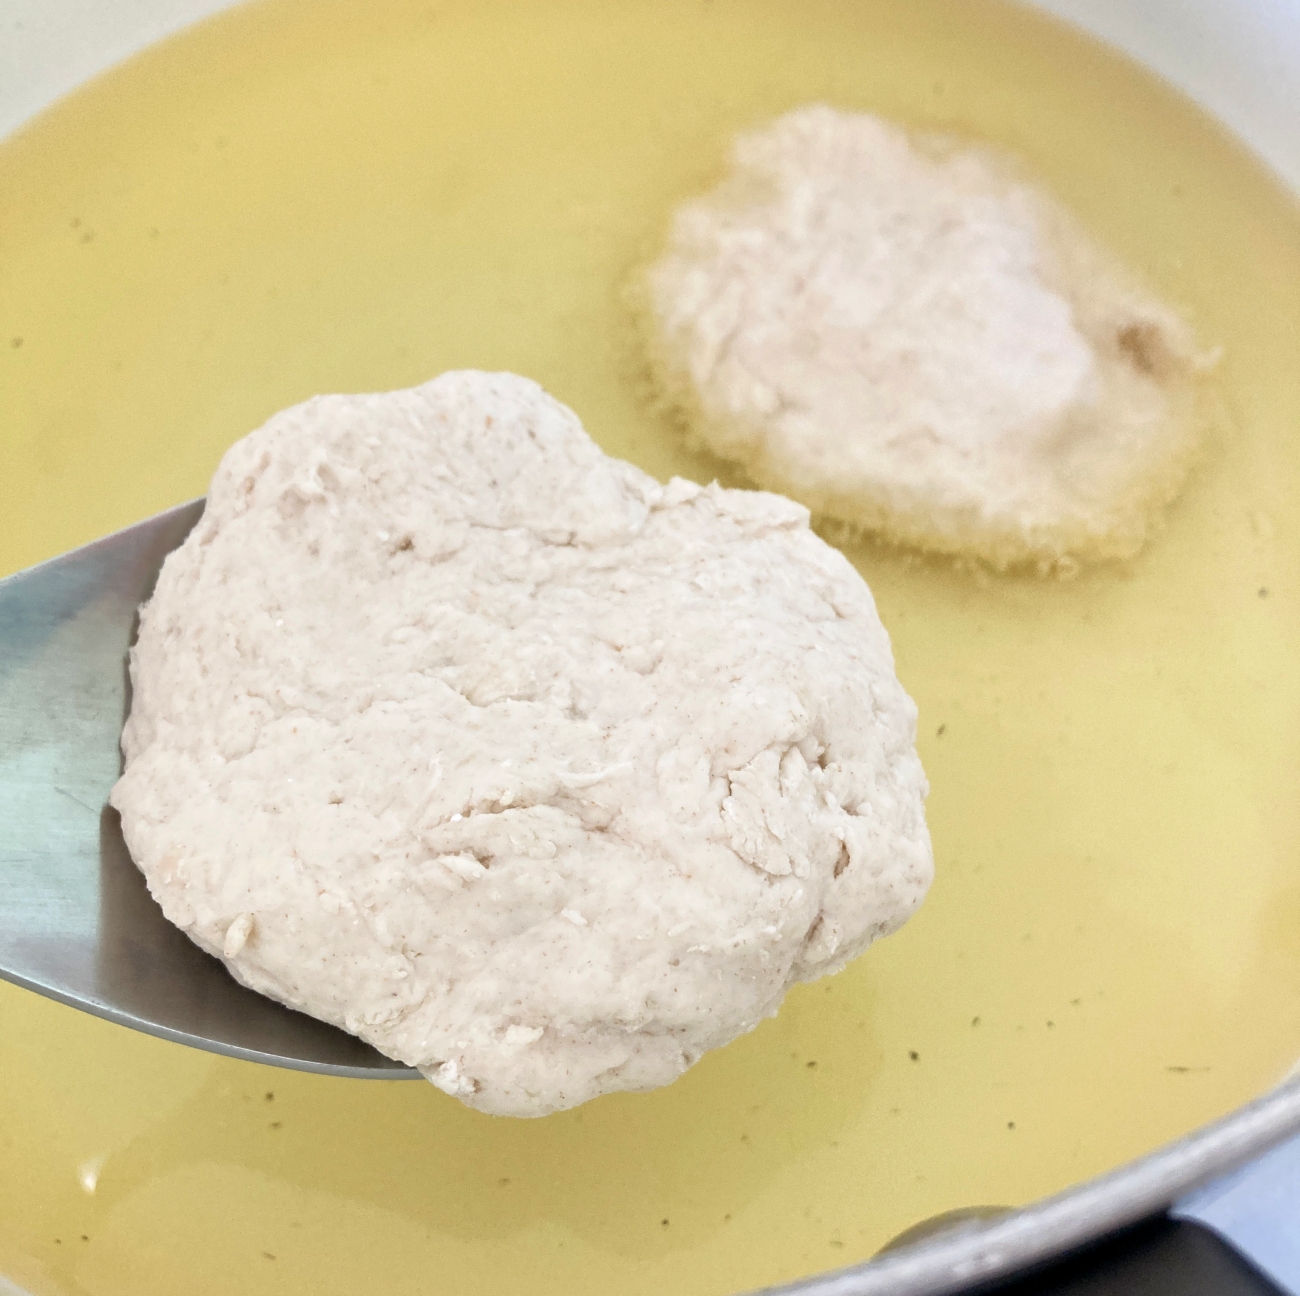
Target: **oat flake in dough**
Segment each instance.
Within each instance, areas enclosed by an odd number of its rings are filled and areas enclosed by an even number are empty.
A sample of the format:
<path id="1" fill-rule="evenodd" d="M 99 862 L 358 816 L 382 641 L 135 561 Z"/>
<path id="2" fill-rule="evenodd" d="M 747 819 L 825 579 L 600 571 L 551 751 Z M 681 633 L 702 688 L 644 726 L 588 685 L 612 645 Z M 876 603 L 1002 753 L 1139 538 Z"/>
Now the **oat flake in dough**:
<path id="1" fill-rule="evenodd" d="M 1197 442 L 1195 377 L 1206 365 L 1186 325 L 1091 239 L 1059 202 L 1021 179 L 1011 161 L 992 150 L 908 132 L 871 116 L 812 105 L 736 139 L 727 174 L 715 190 L 676 212 L 665 249 L 639 287 L 659 392 L 680 412 L 694 441 L 746 467 L 758 484 L 791 494 L 822 515 L 927 550 L 978 557 L 998 567 L 1024 563 L 1066 571 L 1080 561 L 1131 556 L 1183 482 Z"/>
<path id="2" fill-rule="evenodd" d="M 524 378 L 462 371 L 405 392 L 318 398 L 280 414 L 225 454 L 199 526 L 165 564 L 132 653 L 133 707 L 123 735 L 126 771 L 112 793 L 132 853 L 167 916 L 252 988 L 350 1030 L 484 1112 L 538 1116 L 614 1090 L 655 1088 L 776 1010 L 790 984 L 835 970 L 908 918 L 932 877 L 913 705 L 900 686 L 869 589 L 843 556 L 810 533 L 804 508 L 773 495 L 657 481 L 596 448 L 571 412 Z"/>

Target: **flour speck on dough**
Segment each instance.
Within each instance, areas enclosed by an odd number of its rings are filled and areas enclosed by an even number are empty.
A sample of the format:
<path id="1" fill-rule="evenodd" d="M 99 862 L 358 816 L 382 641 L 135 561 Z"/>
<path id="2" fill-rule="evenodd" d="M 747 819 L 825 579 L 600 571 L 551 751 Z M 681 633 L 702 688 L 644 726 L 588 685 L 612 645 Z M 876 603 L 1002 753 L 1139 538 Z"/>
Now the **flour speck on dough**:
<path id="1" fill-rule="evenodd" d="M 611 1091 L 653 1089 L 775 1011 L 790 984 L 834 971 L 911 915 L 933 874 L 912 703 L 901 687 L 869 589 L 845 558 L 811 533 L 805 509 L 777 496 L 656 480 L 600 451 L 569 410 L 520 377 L 461 372 L 394 394 L 320 397 L 282 413 L 229 450 L 215 475 L 203 519 L 164 565 L 132 653 L 133 705 L 123 736 L 125 771 L 112 793 L 132 853 L 166 915 L 251 988 L 353 1032 L 483 1112 L 538 1116 Z"/>
<path id="2" fill-rule="evenodd" d="M 679 413 L 693 441 L 745 467 L 756 483 L 797 497 L 823 517 L 935 552 L 976 557 L 997 567 L 1025 564 L 1065 571 L 1083 561 L 1132 556 L 1184 481 L 1198 442 L 1197 375 L 1208 366 L 1185 323 L 1094 242 L 1058 201 L 1021 178 L 1012 161 L 990 149 L 908 132 L 871 116 L 812 105 L 735 140 L 727 173 L 714 191 L 678 209 L 664 250 L 639 283 L 637 292 L 659 395 Z"/>

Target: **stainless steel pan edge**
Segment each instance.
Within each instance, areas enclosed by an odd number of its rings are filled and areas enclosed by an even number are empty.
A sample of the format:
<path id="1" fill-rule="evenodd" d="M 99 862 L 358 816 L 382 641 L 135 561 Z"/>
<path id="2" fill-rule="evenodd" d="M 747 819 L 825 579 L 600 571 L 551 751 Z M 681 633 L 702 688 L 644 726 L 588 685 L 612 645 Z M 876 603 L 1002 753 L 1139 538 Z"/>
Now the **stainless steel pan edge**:
<path id="1" fill-rule="evenodd" d="M 1191 1190 L 1238 1167 L 1300 1131 L 1300 1075 L 1230 1115 L 1125 1166 L 989 1222 L 974 1222 L 867 1263 L 763 1291 L 769 1296 L 934 1296 L 967 1291 L 1051 1261 L 1164 1209 Z"/>

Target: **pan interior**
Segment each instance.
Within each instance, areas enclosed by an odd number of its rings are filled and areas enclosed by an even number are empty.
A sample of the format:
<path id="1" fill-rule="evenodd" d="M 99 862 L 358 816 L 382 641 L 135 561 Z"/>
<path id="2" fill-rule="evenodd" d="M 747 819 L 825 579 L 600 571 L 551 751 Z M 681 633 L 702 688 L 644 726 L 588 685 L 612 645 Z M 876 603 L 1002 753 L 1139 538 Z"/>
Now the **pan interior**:
<path id="1" fill-rule="evenodd" d="M 914 921 L 836 979 L 794 991 L 781 1015 L 656 1094 L 612 1097 L 536 1123 L 483 1118 L 424 1085 L 350 1082 L 269 1070 L 160 1043 L 0 985 L 0 1269 L 39 1293 L 536 1291 L 726 1293 L 862 1260 L 915 1221 L 959 1206 L 1021 1203 L 1113 1166 L 1225 1112 L 1280 1078 L 1300 1052 L 1300 799 L 1300 213 L 1250 156 L 1166 86 L 1076 33 L 994 0 L 556 0 L 542 7 L 499 0 L 268 0 L 201 25 L 91 84 L 0 147 L 0 571 L 11 571 L 202 492 L 221 450 L 278 408 L 317 392 L 399 388 L 458 365 L 532 375 L 576 409 L 598 441 L 658 475 L 715 476 L 643 401 L 618 285 L 653 245 L 671 204 L 710 181 L 733 131 L 812 98 L 973 133 L 1017 149 L 1105 240 L 1185 308 L 1206 343 L 1223 346 L 1221 418 L 1206 460 L 1157 541 L 1134 563 L 1058 583 L 973 576 L 866 545 L 852 549 L 892 633 L 901 677 L 918 701 L 939 879 Z"/>

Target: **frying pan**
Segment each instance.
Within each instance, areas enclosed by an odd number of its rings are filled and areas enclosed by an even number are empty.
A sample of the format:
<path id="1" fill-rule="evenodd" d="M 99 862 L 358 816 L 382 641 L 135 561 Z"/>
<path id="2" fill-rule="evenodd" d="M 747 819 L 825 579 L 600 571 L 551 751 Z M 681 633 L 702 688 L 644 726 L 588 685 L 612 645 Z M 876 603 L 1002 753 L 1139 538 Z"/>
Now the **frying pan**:
<path id="1" fill-rule="evenodd" d="M 1273 1236 L 1300 1236 L 1300 1191 L 1284 1157 L 1286 1140 L 1300 1131 L 1300 1083 L 1288 1083 L 1215 1124 L 1146 1158 L 1033 1206 L 990 1220 L 971 1221 L 865 1266 L 798 1284 L 789 1290 L 820 1294 L 919 1293 L 965 1290 L 1048 1261 L 1180 1202 L 1184 1215 L 1211 1219 L 1268 1266 L 1277 1248 L 1224 1221 L 1234 1213 L 1263 1221 L 1270 1211 Z M 1294 90 L 1300 65 L 1300 9 L 1280 1 L 1127 4 L 1056 0 L 1043 6 L 1130 52 L 1192 96 L 1249 144 L 1294 189 L 1300 191 L 1300 109 Z M 0 134 L 97 71 L 167 33 L 225 5 L 219 0 L 151 0 L 108 7 L 77 0 L 20 1 L 10 5 L 15 25 L 0 40 Z M 1249 1168 L 1235 1180 L 1223 1178 L 1243 1165 Z M 1205 1183 L 1215 1186 L 1198 1197 L 1193 1192 Z"/>

